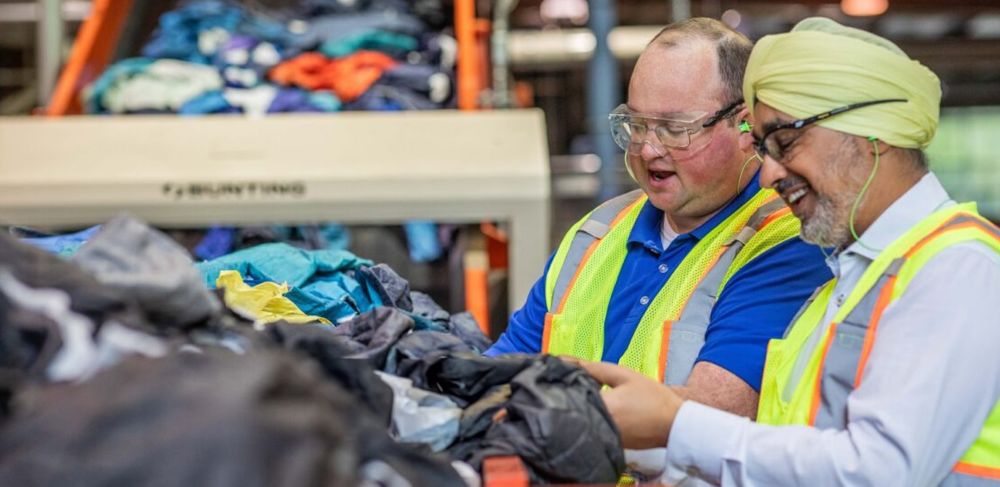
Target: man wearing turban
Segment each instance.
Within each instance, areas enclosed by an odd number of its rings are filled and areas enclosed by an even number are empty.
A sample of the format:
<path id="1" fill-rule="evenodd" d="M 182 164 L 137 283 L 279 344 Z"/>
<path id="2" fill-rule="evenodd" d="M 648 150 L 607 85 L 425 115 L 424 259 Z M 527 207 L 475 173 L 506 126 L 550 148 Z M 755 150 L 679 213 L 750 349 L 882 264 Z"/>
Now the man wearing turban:
<path id="1" fill-rule="evenodd" d="M 761 183 L 775 188 L 802 223 L 802 239 L 834 250 L 828 261 L 835 278 L 820 287 L 792 321 L 783 338 L 769 342 L 756 423 L 676 396 L 673 392 L 630 371 L 608 364 L 582 363 L 599 381 L 612 387 L 603 396 L 628 448 L 667 446 L 667 459 L 674 476 L 692 475 L 724 485 L 1000 485 L 1000 320 L 996 303 L 1000 284 L 1000 230 L 979 215 L 974 203 L 954 203 L 929 168 L 922 150 L 931 142 L 937 127 L 941 92 L 937 76 L 882 37 L 814 17 L 798 24 L 790 33 L 764 37 L 753 49 L 744 79 L 744 98 L 755 119 L 754 140 L 763 162 Z"/>

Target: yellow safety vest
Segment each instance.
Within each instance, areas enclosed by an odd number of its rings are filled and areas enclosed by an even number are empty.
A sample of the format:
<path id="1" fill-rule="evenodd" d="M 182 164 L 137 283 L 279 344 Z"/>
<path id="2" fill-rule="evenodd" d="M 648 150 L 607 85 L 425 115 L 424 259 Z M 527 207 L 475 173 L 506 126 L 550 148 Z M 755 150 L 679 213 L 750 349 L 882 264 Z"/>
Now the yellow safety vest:
<path id="1" fill-rule="evenodd" d="M 963 242 L 982 242 L 1000 253 L 1000 230 L 978 215 L 974 204 L 962 204 L 940 210 L 926 218 L 887 247 L 866 270 L 828 326 L 820 326 L 837 280 L 832 280 L 818 289 L 795 318 L 783 338 L 770 340 L 762 383 L 757 420 L 761 423 L 779 425 L 808 425 L 826 429 L 845 429 L 847 421 L 847 399 L 863 379 L 863 371 L 877 334 L 877 327 L 883 311 L 903 294 L 915 274 L 933 257 L 943 249 Z M 941 485 L 1000 485 L 1000 402 L 991 412 L 979 436 Z"/>
<path id="2" fill-rule="evenodd" d="M 798 234 L 799 223 L 773 190 L 760 191 L 700 240 L 680 264 L 649 305 L 619 363 L 667 384 L 685 384 L 703 343 L 711 311 L 716 299 L 732 275 L 755 257 Z M 565 236 L 546 275 L 546 314 L 542 348 L 543 353 L 573 356 L 598 362 L 603 354 L 604 322 L 612 292 L 627 252 L 627 240 L 647 197 L 637 189 L 606 202 L 575 224 Z"/>

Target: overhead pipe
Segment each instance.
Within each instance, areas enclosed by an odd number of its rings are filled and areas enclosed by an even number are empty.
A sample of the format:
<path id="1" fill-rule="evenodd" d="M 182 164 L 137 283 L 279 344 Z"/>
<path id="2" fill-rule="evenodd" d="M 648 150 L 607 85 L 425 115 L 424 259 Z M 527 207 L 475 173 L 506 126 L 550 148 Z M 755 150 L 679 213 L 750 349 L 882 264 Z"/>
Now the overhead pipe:
<path id="1" fill-rule="evenodd" d="M 580 63 L 587 62 L 593 57 L 597 41 L 592 31 L 586 28 L 574 28 L 543 31 L 530 30 L 512 31 L 507 35 L 508 51 L 508 67 L 520 67 L 541 66 L 564 63 Z M 609 49 L 617 60 L 635 60 L 647 44 L 663 26 L 622 26 L 613 28 L 607 37 Z"/>

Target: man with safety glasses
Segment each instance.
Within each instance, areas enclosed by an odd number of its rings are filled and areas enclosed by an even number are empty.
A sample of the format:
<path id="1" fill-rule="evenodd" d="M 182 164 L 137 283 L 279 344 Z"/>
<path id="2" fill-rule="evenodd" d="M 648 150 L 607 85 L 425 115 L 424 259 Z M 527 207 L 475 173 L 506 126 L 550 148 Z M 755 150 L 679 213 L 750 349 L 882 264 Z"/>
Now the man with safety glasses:
<path id="1" fill-rule="evenodd" d="M 628 102 L 609 114 L 613 137 L 624 151 L 627 169 L 641 188 L 600 205 L 570 229 L 522 308 L 513 315 L 507 330 L 488 354 L 520 352 L 545 353 L 619 363 L 673 387 L 685 397 L 753 418 L 767 340 L 778 336 L 814 288 L 831 277 L 819 249 L 798 239 L 798 222 L 773 190 L 761 189 L 747 116 L 742 100 L 742 73 L 752 45 L 745 37 L 712 19 L 693 19 L 668 26 L 652 40 L 638 60 L 629 84 Z"/>
<path id="2" fill-rule="evenodd" d="M 828 261 L 836 277 L 819 288 L 791 323 L 783 338 L 769 343 L 756 422 L 691 401 L 630 370 L 602 363 L 582 363 L 600 382 L 614 387 L 603 395 L 628 447 L 666 446 L 671 476 L 692 474 L 722 485 L 1000 485 L 1000 317 L 996 298 L 1000 293 L 1000 230 L 977 213 L 975 204 L 955 204 L 928 167 L 923 152 L 937 129 L 941 92 L 939 79 L 885 38 L 815 17 L 799 23 L 791 33 L 764 37 L 753 50 L 745 76 L 744 95 L 755 120 L 756 151 L 763 158 L 762 185 L 774 187 L 802 222 L 802 238 L 834 250 Z"/>

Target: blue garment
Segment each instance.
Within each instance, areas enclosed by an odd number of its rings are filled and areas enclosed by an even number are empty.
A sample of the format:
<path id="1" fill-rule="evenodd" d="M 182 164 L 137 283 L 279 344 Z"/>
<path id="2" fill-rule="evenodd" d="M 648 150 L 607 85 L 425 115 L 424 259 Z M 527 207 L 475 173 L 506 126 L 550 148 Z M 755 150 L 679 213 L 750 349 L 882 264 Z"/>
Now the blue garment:
<path id="1" fill-rule="evenodd" d="M 203 238 L 196 246 L 193 253 L 199 259 L 209 260 L 221 257 L 231 252 L 233 247 L 236 236 L 236 231 L 233 227 L 211 226 L 206 232 Z"/>
<path id="2" fill-rule="evenodd" d="M 273 44 L 284 58 L 293 56 L 297 51 L 290 51 L 284 48 L 295 37 L 282 22 L 257 14 L 231 2 L 215 0 L 201 0 L 188 3 L 172 11 L 163 14 L 159 19 L 158 26 L 151 39 L 142 49 L 142 56 L 154 58 L 173 58 L 203 64 L 212 64 L 214 56 L 223 43 L 211 41 L 217 32 L 246 35 Z"/>
<path id="3" fill-rule="evenodd" d="M 26 237 L 19 239 L 22 241 L 64 258 L 72 257 L 82 245 L 89 241 L 102 227 L 98 225 L 75 233 L 70 234 L 38 237 Z"/>
<path id="4" fill-rule="evenodd" d="M 304 250 L 282 243 L 270 243 L 242 250 L 214 260 L 196 264 L 207 286 L 214 289 L 219 273 L 224 270 L 237 270 L 244 278 L 246 283 L 252 285 L 267 281 L 289 284 L 290 290 L 285 295 L 306 314 L 322 316 L 335 323 L 343 319 L 352 317 L 383 304 L 374 290 L 361 285 L 349 272 L 363 265 L 372 265 L 371 261 L 359 258 L 350 252 L 342 250 Z"/>
<path id="5" fill-rule="evenodd" d="M 438 227 L 434 222 L 423 220 L 412 220 L 404 223 L 404 230 L 407 240 L 409 255 L 414 262 L 431 262 L 441 257 L 444 251 L 438 236 Z"/>
<path id="6" fill-rule="evenodd" d="M 816 288 L 832 277 L 820 249 L 796 237 L 780 244 L 758 256 L 738 271 L 723 290 L 712 311 L 704 345 L 697 359 L 715 364 L 734 374 L 759 392 L 768 339 L 780 337 L 797 311 Z M 662 249 L 660 234 L 663 212 L 647 202 L 641 211 L 628 239 L 627 255 L 614 288 L 605 320 L 603 361 L 617 363 L 625 351 L 646 308 L 640 301 L 643 297 L 653 298 L 698 241 L 733 213 L 759 190 L 759 176 L 755 176 L 749 185 L 719 213 L 690 233 L 678 235 L 666 250 Z M 507 330 L 486 354 L 492 356 L 515 352 L 540 353 L 546 311 L 544 273 L 532 289 L 524 306 L 512 315 Z M 551 263 L 551 256 L 545 268 L 546 274 Z"/>
<path id="7" fill-rule="evenodd" d="M 225 97 L 222 91 L 216 90 L 212 90 L 204 93 L 187 101 L 179 108 L 178 113 L 182 115 L 200 115 L 214 113 L 242 113 L 242 109 L 231 105 Z"/>

